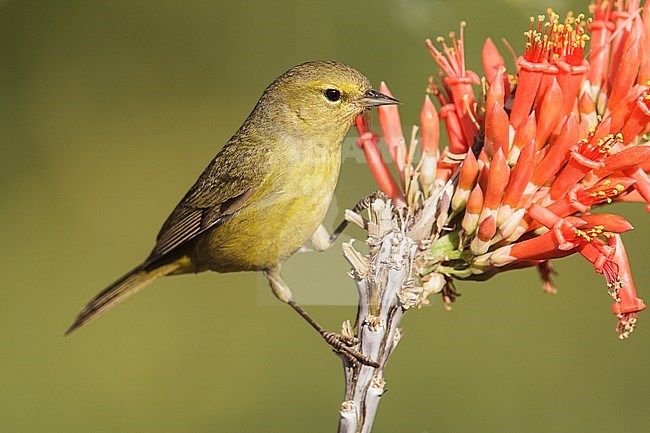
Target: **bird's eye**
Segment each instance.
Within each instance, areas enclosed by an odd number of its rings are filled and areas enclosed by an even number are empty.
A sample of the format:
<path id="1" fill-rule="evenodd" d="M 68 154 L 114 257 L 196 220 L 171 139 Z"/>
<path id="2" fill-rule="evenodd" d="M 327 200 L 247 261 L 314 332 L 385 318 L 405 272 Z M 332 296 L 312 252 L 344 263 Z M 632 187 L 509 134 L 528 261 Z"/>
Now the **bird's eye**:
<path id="1" fill-rule="evenodd" d="M 325 91 L 325 95 L 328 100 L 332 102 L 335 102 L 341 99 L 341 94 L 339 90 L 335 89 L 328 89 Z"/>

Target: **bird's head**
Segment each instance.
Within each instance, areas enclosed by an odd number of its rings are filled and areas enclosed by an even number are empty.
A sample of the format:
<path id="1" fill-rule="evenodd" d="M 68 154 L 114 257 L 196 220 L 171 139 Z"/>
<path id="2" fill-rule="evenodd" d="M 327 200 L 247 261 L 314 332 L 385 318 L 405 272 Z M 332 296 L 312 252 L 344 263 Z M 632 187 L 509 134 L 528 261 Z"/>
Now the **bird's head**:
<path id="1" fill-rule="evenodd" d="M 280 105 L 284 111 L 282 115 L 292 125 L 305 133 L 324 134 L 330 137 L 338 136 L 341 141 L 356 116 L 368 108 L 381 105 L 400 104 L 398 100 L 373 90 L 368 79 L 358 71 L 341 63 L 330 61 L 313 61 L 296 66 L 289 70 L 272 83 L 266 91 L 264 96 L 271 96 L 274 103 Z"/>

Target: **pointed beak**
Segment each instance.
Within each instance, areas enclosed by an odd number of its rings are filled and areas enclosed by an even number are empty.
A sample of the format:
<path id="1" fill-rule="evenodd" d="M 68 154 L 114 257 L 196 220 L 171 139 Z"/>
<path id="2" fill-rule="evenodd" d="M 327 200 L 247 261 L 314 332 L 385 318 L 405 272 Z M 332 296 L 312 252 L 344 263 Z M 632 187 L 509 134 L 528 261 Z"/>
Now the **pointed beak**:
<path id="1" fill-rule="evenodd" d="M 363 96 L 359 99 L 359 103 L 364 106 L 368 107 L 386 105 L 392 105 L 401 104 L 401 102 L 396 99 L 376 91 L 372 89 L 366 91 Z"/>

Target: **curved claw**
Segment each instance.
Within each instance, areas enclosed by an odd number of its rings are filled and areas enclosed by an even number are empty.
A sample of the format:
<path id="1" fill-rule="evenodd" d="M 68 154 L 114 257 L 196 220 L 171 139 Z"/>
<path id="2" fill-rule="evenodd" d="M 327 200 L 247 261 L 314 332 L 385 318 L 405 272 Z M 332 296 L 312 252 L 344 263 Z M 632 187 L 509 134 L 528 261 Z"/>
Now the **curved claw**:
<path id="1" fill-rule="evenodd" d="M 380 364 L 353 348 L 351 346 L 355 345 L 359 342 L 356 338 L 352 338 L 331 332 L 325 332 L 324 330 L 321 334 L 325 341 L 334 348 L 334 350 L 340 353 L 353 363 L 359 362 L 365 365 L 376 368 L 380 368 Z"/>

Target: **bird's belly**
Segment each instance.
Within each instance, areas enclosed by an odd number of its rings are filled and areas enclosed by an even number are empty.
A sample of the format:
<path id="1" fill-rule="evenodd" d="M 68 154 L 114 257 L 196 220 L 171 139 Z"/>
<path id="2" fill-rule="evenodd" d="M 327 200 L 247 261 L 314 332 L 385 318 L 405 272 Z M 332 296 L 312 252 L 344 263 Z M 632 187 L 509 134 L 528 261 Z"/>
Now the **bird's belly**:
<path id="1" fill-rule="evenodd" d="M 337 169 L 331 175 L 317 180 L 301 179 L 294 184 L 288 184 L 283 187 L 268 193 L 257 205 L 244 208 L 227 221 L 204 235 L 197 245 L 195 263 L 198 262 L 200 267 L 220 272 L 227 272 L 271 268 L 282 262 L 296 251 L 308 241 L 324 218 L 330 204 L 338 175 Z"/>

